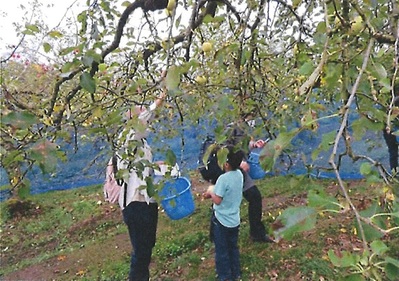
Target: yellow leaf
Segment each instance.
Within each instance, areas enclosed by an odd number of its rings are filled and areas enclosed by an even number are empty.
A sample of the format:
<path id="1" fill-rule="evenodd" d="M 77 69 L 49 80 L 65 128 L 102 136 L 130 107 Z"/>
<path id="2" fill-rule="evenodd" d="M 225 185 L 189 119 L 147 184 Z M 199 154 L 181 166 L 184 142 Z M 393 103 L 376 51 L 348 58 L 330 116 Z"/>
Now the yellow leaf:
<path id="1" fill-rule="evenodd" d="M 62 256 L 58 256 L 57 259 L 59 261 L 63 261 L 67 258 L 66 257 L 65 255 L 60 255 Z"/>
<path id="2" fill-rule="evenodd" d="M 75 274 L 78 276 L 82 276 L 87 272 L 84 270 L 80 270 Z"/>

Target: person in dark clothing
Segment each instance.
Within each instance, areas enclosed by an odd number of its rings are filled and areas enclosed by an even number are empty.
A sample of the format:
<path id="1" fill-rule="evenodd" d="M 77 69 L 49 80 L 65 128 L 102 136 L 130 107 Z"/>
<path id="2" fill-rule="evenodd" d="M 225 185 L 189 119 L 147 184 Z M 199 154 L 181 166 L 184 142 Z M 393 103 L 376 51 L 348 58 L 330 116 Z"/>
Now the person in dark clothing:
<path id="1" fill-rule="evenodd" d="M 262 221 L 262 196 L 256 184 L 249 174 L 249 170 L 250 168 L 248 163 L 245 158 L 240 166 L 244 176 L 244 181 L 243 196 L 248 202 L 248 212 L 250 227 L 250 236 L 253 242 L 261 242 L 272 243 L 275 241 L 267 235 L 266 228 Z M 227 143 L 236 146 L 240 146 L 240 148 L 250 151 L 257 148 L 262 148 L 266 143 L 265 141 L 260 139 L 255 141 L 253 138 L 249 137 L 246 133 L 250 127 L 250 123 L 252 118 L 252 114 L 246 114 L 241 121 L 227 125 L 227 132 L 228 138 Z"/>
<path id="2" fill-rule="evenodd" d="M 270 243 L 275 242 L 267 234 L 266 228 L 262 221 L 262 197 L 260 192 L 254 181 L 249 174 L 250 166 L 245 158 L 242 162 L 240 167 L 243 173 L 244 179 L 243 197 L 248 201 L 248 212 L 250 227 L 250 236 L 253 241 L 258 242 L 265 242 Z M 256 141 L 250 137 L 246 132 L 250 129 L 251 116 L 249 113 L 239 121 L 228 125 L 226 129 L 227 140 L 226 145 L 232 145 L 244 151 L 249 152 L 254 149 L 263 147 L 267 143 L 261 139 Z M 202 147 L 199 158 L 199 171 L 204 179 L 214 185 L 219 176 L 224 173 L 218 165 L 217 156 L 218 147 L 213 136 L 208 136 Z M 206 165 L 203 161 L 203 156 L 211 145 L 212 147 L 208 157 Z"/>
<path id="3" fill-rule="evenodd" d="M 399 121 L 397 117 L 393 122 L 392 121 L 393 126 L 387 126 L 383 131 L 383 136 L 385 140 L 388 149 L 390 169 L 393 174 L 397 175 L 399 174 L 398 161 L 398 143 L 399 145 L 398 139 L 399 137 L 393 134 L 395 130 L 399 130 Z M 394 91 L 395 96 L 393 102 L 394 106 L 399 107 L 399 84 L 398 82 L 395 86 Z"/>

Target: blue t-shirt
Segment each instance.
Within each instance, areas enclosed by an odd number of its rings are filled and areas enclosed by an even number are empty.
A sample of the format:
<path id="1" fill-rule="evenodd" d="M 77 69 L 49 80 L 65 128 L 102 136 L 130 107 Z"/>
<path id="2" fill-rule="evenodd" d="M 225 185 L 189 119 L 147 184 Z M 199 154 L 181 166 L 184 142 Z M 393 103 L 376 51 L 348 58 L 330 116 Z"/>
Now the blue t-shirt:
<path id="1" fill-rule="evenodd" d="M 227 172 L 221 175 L 218 179 L 215 185 L 214 189 L 214 193 L 219 196 L 223 198 L 222 202 L 218 205 L 213 203 L 214 212 L 216 217 L 223 226 L 231 228 L 240 225 L 240 205 L 242 200 L 243 184 L 243 175 L 239 169 Z"/>

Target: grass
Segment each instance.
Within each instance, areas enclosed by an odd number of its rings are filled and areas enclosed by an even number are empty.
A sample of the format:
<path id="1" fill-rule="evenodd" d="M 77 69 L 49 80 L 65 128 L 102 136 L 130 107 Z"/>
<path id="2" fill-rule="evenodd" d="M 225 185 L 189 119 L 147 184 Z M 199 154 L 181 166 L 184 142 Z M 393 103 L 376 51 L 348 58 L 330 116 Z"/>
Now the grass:
<path id="1" fill-rule="evenodd" d="M 126 280 L 129 264 L 131 248 L 126 227 L 123 223 L 119 207 L 103 202 L 102 187 L 97 185 L 76 189 L 45 193 L 32 196 L 21 206 L 11 200 L 1 203 L 1 265 L 0 275 L 2 280 L 15 280 L 33 278 L 28 280 Z M 245 199 L 242 204 L 242 221 L 239 241 L 243 280 L 338 280 L 344 273 L 333 266 L 327 256 L 328 249 L 335 249 L 361 252 L 361 243 L 353 232 L 353 214 L 349 213 L 319 216 L 316 228 L 305 233 L 297 233 L 291 241 L 281 241 L 277 244 L 266 244 L 250 242 L 247 206 Z M 153 261 L 150 268 L 152 280 L 215 280 L 214 257 L 214 249 L 208 235 L 211 201 L 202 199 L 201 194 L 208 186 L 192 177 L 196 211 L 190 217 L 175 221 L 169 219 L 161 209 L 160 213 L 156 245 L 153 252 Z M 315 180 L 304 177 L 285 176 L 268 178 L 257 182 L 264 199 L 264 214 L 263 219 L 272 233 L 273 224 L 280 213 L 288 207 L 306 205 L 306 193 L 311 189 L 325 189 L 333 196 L 339 197 L 339 191 L 333 180 Z M 355 203 L 362 202 L 368 198 L 373 198 L 378 190 L 375 186 L 371 190 L 368 183 L 361 181 L 348 183 Z M 393 255 L 399 251 L 399 235 L 395 234 L 390 237 L 386 237 L 384 242 L 389 245 Z"/>

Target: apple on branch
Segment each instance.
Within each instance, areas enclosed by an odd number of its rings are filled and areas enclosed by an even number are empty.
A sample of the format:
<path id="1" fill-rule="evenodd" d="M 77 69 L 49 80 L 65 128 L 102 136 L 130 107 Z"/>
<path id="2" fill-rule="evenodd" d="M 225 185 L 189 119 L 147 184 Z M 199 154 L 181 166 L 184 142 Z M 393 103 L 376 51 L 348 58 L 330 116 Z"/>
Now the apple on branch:
<path id="1" fill-rule="evenodd" d="M 213 46 L 211 42 L 204 42 L 202 46 L 202 51 L 205 52 L 210 52 L 212 50 Z"/>
<path id="2" fill-rule="evenodd" d="M 207 82 L 207 78 L 204 76 L 200 75 L 196 77 L 195 80 L 197 83 L 202 85 L 206 83 Z"/>

